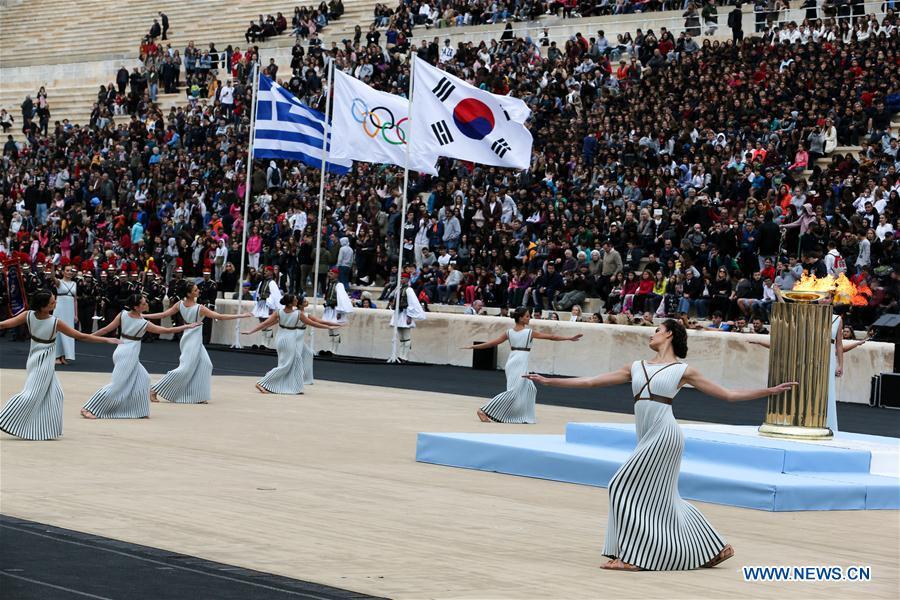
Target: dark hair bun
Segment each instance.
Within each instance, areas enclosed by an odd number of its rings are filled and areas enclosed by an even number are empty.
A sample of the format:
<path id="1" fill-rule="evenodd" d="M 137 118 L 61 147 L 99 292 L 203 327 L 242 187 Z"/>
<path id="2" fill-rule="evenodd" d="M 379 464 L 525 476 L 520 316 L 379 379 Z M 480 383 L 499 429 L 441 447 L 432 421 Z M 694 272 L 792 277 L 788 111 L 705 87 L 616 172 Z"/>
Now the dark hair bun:
<path id="1" fill-rule="evenodd" d="M 511 315 L 515 323 L 519 323 L 520 320 L 528 313 L 530 313 L 530 309 L 522 307 L 518 307 L 520 308 L 515 309 Z"/>
<path id="2" fill-rule="evenodd" d="M 142 294 L 135 293 L 128 297 L 124 304 L 125 308 L 129 310 L 135 310 L 141 303 L 144 297 Z"/>
<path id="3" fill-rule="evenodd" d="M 44 290 L 39 290 L 33 294 L 29 300 L 30 308 L 35 311 L 41 310 L 49 305 L 53 296 L 50 291 Z"/>
<path id="4" fill-rule="evenodd" d="M 672 345 L 675 355 L 679 358 L 685 358 L 688 352 L 687 339 L 687 333 L 685 327 L 681 322 L 674 319 L 668 319 L 663 322 L 663 327 L 672 334 Z"/>
<path id="5" fill-rule="evenodd" d="M 291 306 L 296 300 L 296 296 L 293 294 L 284 294 L 281 299 L 280 302 L 282 306 Z"/>

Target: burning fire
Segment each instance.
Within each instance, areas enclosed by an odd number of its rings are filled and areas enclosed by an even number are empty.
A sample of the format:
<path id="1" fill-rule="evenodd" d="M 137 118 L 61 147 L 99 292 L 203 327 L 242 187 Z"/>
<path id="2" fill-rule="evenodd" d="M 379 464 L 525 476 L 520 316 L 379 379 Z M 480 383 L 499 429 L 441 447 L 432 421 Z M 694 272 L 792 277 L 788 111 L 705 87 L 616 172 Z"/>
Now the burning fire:
<path id="1" fill-rule="evenodd" d="M 829 275 L 823 278 L 818 278 L 813 275 L 804 275 L 798 283 L 794 286 L 793 291 L 807 291 L 834 292 L 834 304 L 850 304 L 856 306 L 866 306 L 873 293 L 871 289 L 862 281 L 859 286 L 853 284 L 843 273 L 836 278 Z"/>

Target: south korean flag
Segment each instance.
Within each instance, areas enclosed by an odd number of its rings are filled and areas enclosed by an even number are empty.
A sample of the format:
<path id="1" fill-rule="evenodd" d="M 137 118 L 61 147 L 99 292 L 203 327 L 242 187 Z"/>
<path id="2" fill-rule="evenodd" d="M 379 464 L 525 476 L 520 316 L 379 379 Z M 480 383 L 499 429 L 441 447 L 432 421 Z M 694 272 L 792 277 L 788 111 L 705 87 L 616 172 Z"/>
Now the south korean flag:
<path id="1" fill-rule="evenodd" d="M 496 95 L 477 88 L 432 66 L 425 61 L 414 57 L 414 90 L 410 108 L 410 121 L 414 124 L 409 143 L 411 154 L 418 156 L 441 156 L 495 166 L 522 169 L 530 168 L 533 139 L 525 124 L 531 112 L 522 100 L 509 96 Z"/>

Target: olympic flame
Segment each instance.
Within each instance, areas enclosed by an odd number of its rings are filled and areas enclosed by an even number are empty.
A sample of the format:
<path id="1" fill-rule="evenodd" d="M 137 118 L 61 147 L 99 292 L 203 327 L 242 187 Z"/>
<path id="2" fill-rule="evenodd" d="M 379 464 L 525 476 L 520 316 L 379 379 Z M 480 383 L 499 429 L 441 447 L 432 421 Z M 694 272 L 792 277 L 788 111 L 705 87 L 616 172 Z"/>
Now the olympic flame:
<path id="1" fill-rule="evenodd" d="M 850 304 L 856 306 L 866 306 L 873 293 L 865 282 L 861 282 L 859 286 L 855 285 L 842 273 L 836 278 L 830 275 L 819 279 L 813 275 L 804 275 L 798 283 L 794 286 L 793 291 L 807 291 L 830 292 L 834 294 L 834 304 Z"/>

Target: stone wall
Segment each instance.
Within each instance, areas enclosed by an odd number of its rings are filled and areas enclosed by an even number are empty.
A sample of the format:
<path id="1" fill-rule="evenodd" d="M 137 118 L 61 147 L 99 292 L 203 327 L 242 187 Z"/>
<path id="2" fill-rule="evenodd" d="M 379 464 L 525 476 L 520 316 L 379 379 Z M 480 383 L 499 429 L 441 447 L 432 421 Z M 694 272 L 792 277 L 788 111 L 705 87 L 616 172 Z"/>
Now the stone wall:
<path id="1" fill-rule="evenodd" d="M 584 334 L 579 342 L 551 342 L 537 339 L 531 354 L 531 367 L 535 372 L 579 376 L 590 375 L 618 368 L 632 361 L 652 357 L 652 352 L 647 345 L 652 329 L 647 327 L 562 322 L 532 321 L 535 330 L 565 335 Z M 732 388 L 765 386 L 767 381 L 768 349 L 747 343 L 753 336 L 764 339 L 768 337 L 692 330 L 689 334 L 689 353 L 686 360 L 719 384 Z M 513 324 L 510 319 L 487 316 L 478 317 L 444 313 L 430 313 L 427 320 L 418 322 L 412 336 L 411 361 L 442 365 L 472 366 L 472 351 L 459 349 L 471 343 L 487 341 L 500 335 Z M 338 353 L 342 355 L 386 359 L 390 356 L 393 331 L 389 325 L 390 311 L 382 309 L 357 309 L 341 332 L 342 342 Z M 892 370 L 894 348 L 891 343 L 869 342 L 845 356 L 845 376 L 839 380 L 839 401 L 867 403 L 872 375 Z M 234 321 L 215 322 L 211 342 L 231 346 L 235 337 Z M 266 340 L 258 333 L 250 336 L 240 336 L 243 347 L 256 344 L 274 347 L 274 339 Z M 330 349 L 327 332 L 316 329 L 315 350 Z M 237 312 L 237 301 L 219 299 L 216 310 L 230 314 Z M 509 353 L 508 344 L 498 347 L 498 368 L 502 368 Z M 248 330 L 256 325 L 256 318 L 240 321 L 242 330 Z M 252 303 L 244 301 L 243 311 L 248 311 Z"/>

